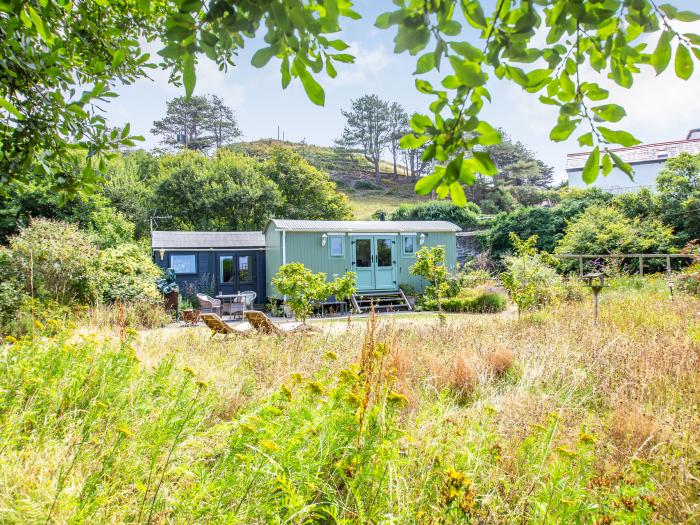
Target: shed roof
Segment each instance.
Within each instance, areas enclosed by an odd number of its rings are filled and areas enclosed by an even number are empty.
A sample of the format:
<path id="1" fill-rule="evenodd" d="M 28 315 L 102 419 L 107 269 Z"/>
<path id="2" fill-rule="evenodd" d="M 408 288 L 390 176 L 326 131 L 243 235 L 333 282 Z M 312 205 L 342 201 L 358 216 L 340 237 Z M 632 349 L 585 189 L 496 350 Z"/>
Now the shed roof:
<path id="1" fill-rule="evenodd" d="M 270 221 L 278 230 L 316 232 L 316 231 L 333 232 L 360 233 L 365 232 L 388 233 L 417 232 L 456 232 L 461 231 L 460 227 L 450 222 L 444 221 L 341 221 L 273 219 Z"/>
<path id="2" fill-rule="evenodd" d="M 152 249 L 174 249 L 219 248 L 223 249 L 240 248 L 264 248 L 265 244 L 265 238 L 261 232 L 213 232 L 191 231 L 153 231 L 151 237 Z"/>

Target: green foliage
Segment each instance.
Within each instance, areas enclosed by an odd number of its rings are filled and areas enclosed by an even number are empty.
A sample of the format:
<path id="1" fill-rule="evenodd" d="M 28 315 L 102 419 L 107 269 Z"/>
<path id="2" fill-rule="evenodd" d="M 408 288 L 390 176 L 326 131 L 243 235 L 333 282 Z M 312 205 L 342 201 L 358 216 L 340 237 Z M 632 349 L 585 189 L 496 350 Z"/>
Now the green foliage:
<path id="1" fill-rule="evenodd" d="M 671 228 L 662 224 L 658 219 L 648 218 L 644 220 L 638 217 L 630 219 L 613 206 L 590 206 L 585 213 L 580 215 L 568 225 L 565 236 L 558 242 L 556 253 L 593 254 L 622 253 L 666 253 L 673 249 L 675 239 Z"/>
<path id="2" fill-rule="evenodd" d="M 112 248 L 124 243 L 133 242 L 135 227 L 133 223 L 129 221 L 123 213 L 110 206 L 104 206 L 92 212 L 87 225 L 87 230 L 91 235 L 96 245 L 101 249 L 108 248 Z"/>
<path id="3" fill-rule="evenodd" d="M 555 289 L 560 283 L 561 279 L 553 267 L 555 260 L 547 253 L 536 250 L 537 236 L 532 236 L 526 240 L 522 240 L 513 232 L 511 238 L 516 255 L 504 257 L 506 271 L 501 274 L 501 281 L 518 307 L 519 314 L 523 311 L 544 306 L 553 300 L 555 296 Z"/>
<path id="4" fill-rule="evenodd" d="M 128 4 L 102 0 L 98 11 L 91 4 L 36 1 L 2 3 L 1 13 L 3 77 L 0 83 L 0 109 L 6 117 L 2 122 L 2 182 L 20 178 L 39 180 L 48 175 L 55 186 L 64 189 L 95 187 L 106 153 L 134 142 L 128 128 L 109 130 L 95 105 L 115 95 L 109 88 L 117 82 L 132 83 L 154 65 L 140 43 L 158 40 L 164 45 L 159 52 L 163 67 L 171 71 L 171 81 L 183 84 L 187 98 L 194 94 L 197 61 L 203 54 L 223 69 L 232 64 L 247 40 L 265 31 L 264 44 L 253 52 L 251 63 L 262 68 L 274 58 L 278 61 L 283 89 L 297 78 L 312 102 L 323 106 L 326 94 L 316 78 L 324 72 L 333 79 L 338 73 L 336 64 L 355 62 L 346 42 L 329 36 L 341 30 L 348 19 L 360 18 L 347 0 L 297 0 L 236 5 L 235 15 L 228 0 L 151 2 L 143 0 Z M 413 134 L 402 140 L 405 147 L 424 148 L 421 161 L 441 163 L 415 189 L 422 193 L 451 194 L 457 204 L 466 200 L 461 184 L 472 184 L 477 175 L 494 175 L 488 153 L 479 159 L 478 152 L 501 141 L 498 131 L 480 117 L 484 103 L 492 99 L 486 86 L 490 76 L 507 80 L 540 97 L 539 102 L 559 108 L 559 118 L 550 135 L 553 140 L 564 141 L 582 124 L 590 128 L 578 141 L 601 153 L 604 175 L 615 165 L 630 173 L 630 167 L 605 149 L 608 143 L 626 145 L 638 143 L 629 133 L 600 126 L 597 121 L 618 122 L 625 109 L 605 102 L 610 94 L 594 81 L 601 74 L 624 88 L 632 87 L 634 76 L 647 66 L 662 74 L 674 56 L 674 71 L 679 78 L 690 79 L 699 50 L 697 35 L 678 32 L 673 23 L 694 19 L 697 15 L 649 0 L 596 2 L 561 0 L 522 3 L 500 2 L 488 6 L 489 15 L 479 0 L 428 3 L 408 2 L 378 16 L 375 25 L 382 29 L 396 27 L 395 53 L 407 52 L 416 57 L 416 90 L 433 98 L 428 114 L 415 114 L 410 121 Z M 599 173 L 598 163 L 590 162 L 585 177 L 592 181 Z M 645 48 L 646 40 L 660 34 L 660 41 L 652 53 Z M 464 41 L 462 28 L 470 26 L 478 33 L 470 42 Z M 440 85 L 432 85 L 434 70 L 441 70 Z M 78 147 L 89 154 L 70 155 Z M 588 63 L 595 73 L 579 67 Z M 544 43 L 534 39 L 546 33 Z M 78 95 L 78 86 L 90 86 Z"/>
<path id="5" fill-rule="evenodd" d="M 507 303 L 507 299 L 501 294 L 481 288 L 474 289 L 462 289 L 456 296 L 443 299 L 441 303 L 441 308 L 448 312 L 477 313 L 497 313 L 503 311 L 506 307 Z M 421 307 L 426 310 L 435 310 L 438 306 L 437 301 L 429 299 L 421 302 Z"/>
<path id="6" fill-rule="evenodd" d="M 276 184 L 281 196 L 279 202 L 271 203 L 274 207 L 276 216 L 293 219 L 328 220 L 340 220 L 352 218 L 350 205 L 346 195 L 337 191 L 335 183 L 330 180 L 328 175 L 312 166 L 301 156 L 289 148 L 278 147 L 271 150 L 270 157 L 261 164 L 261 172 Z"/>
<path id="7" fill-rule="evenodd" d="M 161 162 L 164 175 L 156 191 L 155 200 L 157 209 L 166 210 L 173 217 L 170 223 L 174 229 L 197 230 L 241 231 L 260 229 L 274 213 L 276 207 L 282 200 L 282 196 L 276 184 L 260 172 L 259 163 L 254 159 L 220 149 L 211 160 L 200 153 L 188 152 L 178 155 L 164 157 Z"/>
<path id="8" fill-rule="evenodd" d="M 700 264 L 695 263 L 683 271 L 679 276 L 676 282 L 678 290 L 695 296 L 700 297 Z"/>
<path id="9" fill-rule="evenodd" d="M 379 190 L 382 188 L 374 182 L 367 180 L 361 180 L 354 183 L 353 187 L 358 190 Z"/>
<path id="10" fill-rule="evenodd" d="M 525 207 L 517 208 L 509 213 L 499 213 L 491 223 L 485 239 L 485 246 L 497 262 L 504 256 L 510 252 L 511 244 L 510 232 L 515 233 L 521 238 L 527 238 L 537 235 L 537 248 L 546 252 L 553 252 L 558 242 L 564 235 L 568 220 L 572 220 L 593 204 L 609 204 L 613 199 L 612 195 L 595 188 L 587 190 L 563 190 L 559 192 L 561 200 L 556 206 L 550 208 L 538 207 Z"/>
<path id="11" fill-rule="evenodd" d="M 28 227 L 22 229 L 18 235 L 10 238 L 11 263 L 26 289 L 32 296 L 43 299 L 50 299 L 63 304 L 75 303 L 82 304 L 92 304 L 98 297 L 98 268 L 97 259 L 98 251 L 88 235 L 72 224 L 46 219 L 33 219 Z"/>
<path id="12" fill-rule="evenodd" d="M 24 2 L 13 1 L 0 4 L 0 134 L 0 194 L 4 194 L 12 181 L 28 182 L 48 186 L 55 190 L 73 192 L 77 189 L 94 189 L 100 173 L 104 171 L 106 156 L 121 146 L 132 146 L 139 137 L 131 136 L 128 125 L 121 129 L 109 128 L 100 106 L 116 95 L 111 88 L 118 83 L 130 83 L 145 76 L 149 65 L 149 55 L 143 52 L 139 41 L 150 40 L 156 33 L 154 13 L 143 12 L 120 2 L 101 2 L 99 10 L 90 2 L 64 2 L 52 0 Z"/>
<path id="13" fill-rule="evenodd" d="M 102 250 L 99 254 L 98 259 L 100 287 L 104 300 L 111 301 L 118 299 L 125 302 L 150 302 L 155 303 L 160 297 L 155 284 L 155 279 L 161 275 L 161 269 L 154 263 L 146 250 L 141 246 L 134 244 L 120 244 L 120 245 Z"/>
<path id="14" fill-rule="evenodd" d="M 445 247 L 441 245 L 433 247 L 424 247 L 416 252 L 416 261 L 409 269 L 410 273 L 423 278 L 430 284 L 424 291 L 426 299 L 432 299 L 436 301 L 438 310 L 441 310 L 441 301 L 449 291 L 449 272 L 445 262 Z"/>
<path id="15" fill-rule="evenodd" d="M 670 159 L 665 163 L 664 168 L 657 178 L 657 189 L 659 202 L 658 217 L 666 224 L 673 227 L 680 247 L 688 242 L 700 238 L 700 155 L 682 154 Z"/>
<path id="16" fill-rule="evenodd" d="M 478 228 L 481 224 L 479 217 L 480 211 L 476 204 L 470 203 L 463 207 L 447 201 L 429 201 L 415 204 L 402 204 L 393 212 L 389 216 L 389 220 L 410 220 L 433 221 L 446 221 L 451 222 L 466 230 Z"/>
<path id="17" fill-rule="evenodd" d="M 330 282 L 326 282 L 326 274 L 322 272 L 315 273 L 310 270 L 300 263 L 291 263 L 280 267 L 276 275 L 272 278 L 271 283 L 285 299 L 286 304 L 290 307 L 296 318 L 303 322 L 313 313 L 314 303 L 325 300 L 333 295 L 339 300 L 346 299 L 355 292 L 356 280 L 355 272 L 348 272 L 344 275 L 336 278 Z"/>

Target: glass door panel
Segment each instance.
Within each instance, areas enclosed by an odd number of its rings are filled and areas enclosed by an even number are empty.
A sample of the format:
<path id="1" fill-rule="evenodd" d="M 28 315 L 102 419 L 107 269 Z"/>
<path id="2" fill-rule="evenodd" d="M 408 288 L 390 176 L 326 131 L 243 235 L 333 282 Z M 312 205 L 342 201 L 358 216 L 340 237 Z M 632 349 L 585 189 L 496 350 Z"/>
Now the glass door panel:
<path id="1" fill-rule="evenodd" d="M 370 290 L 374 288 L 373 245 L 373 240 L 370 236 L 369 238 L 356 238 L 353 242 L 353 264 L 357 279 L 357 290 Z"/>

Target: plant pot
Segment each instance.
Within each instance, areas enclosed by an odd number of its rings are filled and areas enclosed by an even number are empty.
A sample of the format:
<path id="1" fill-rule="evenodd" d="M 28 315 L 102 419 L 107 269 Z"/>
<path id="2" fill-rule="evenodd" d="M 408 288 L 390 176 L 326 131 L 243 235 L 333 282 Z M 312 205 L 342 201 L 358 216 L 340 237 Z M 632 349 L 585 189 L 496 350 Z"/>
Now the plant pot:
<path id="1" fill-rule="evenodd" d="M 174 291 L 164 295 L 164 309 L 167 311 L 173 311 L 177 312 L 178 308 L 179 298 L 179 291 Z"/>
<path id="2" fill-rule="evenodd" d="M 417 297 L 415 296 L 406 296 L 406 298 L 411 309 L 412 310 L 414 310 L 417 299 Z"/>
<path id="3" fill-rule="evenodd" d="M 183 321 L 187 324 L 194 325 L 198 323 L 201 313 L 201 310 L 197 309 L 187 309 L 183 311 Z"/>

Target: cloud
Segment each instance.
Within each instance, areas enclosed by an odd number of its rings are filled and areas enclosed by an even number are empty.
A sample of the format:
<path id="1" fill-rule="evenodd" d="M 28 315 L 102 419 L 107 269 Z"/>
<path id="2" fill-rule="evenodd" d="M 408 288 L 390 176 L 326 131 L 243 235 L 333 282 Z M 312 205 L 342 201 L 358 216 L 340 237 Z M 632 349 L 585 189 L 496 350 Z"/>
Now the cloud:
<path id="1" fill-rule="evenodd" d="M 338 76 L 334 81 L 336 85 L 354 85 L 373 81 L 391 64 L 394 59 L 394 55 L 388 51 L 384 45 L 380 45 L 370 48 L 356 41 L 351 41 L 346 52 L 351 54 L 356 57 L 355 63 L 347 66 L 338 65 Z"/>

